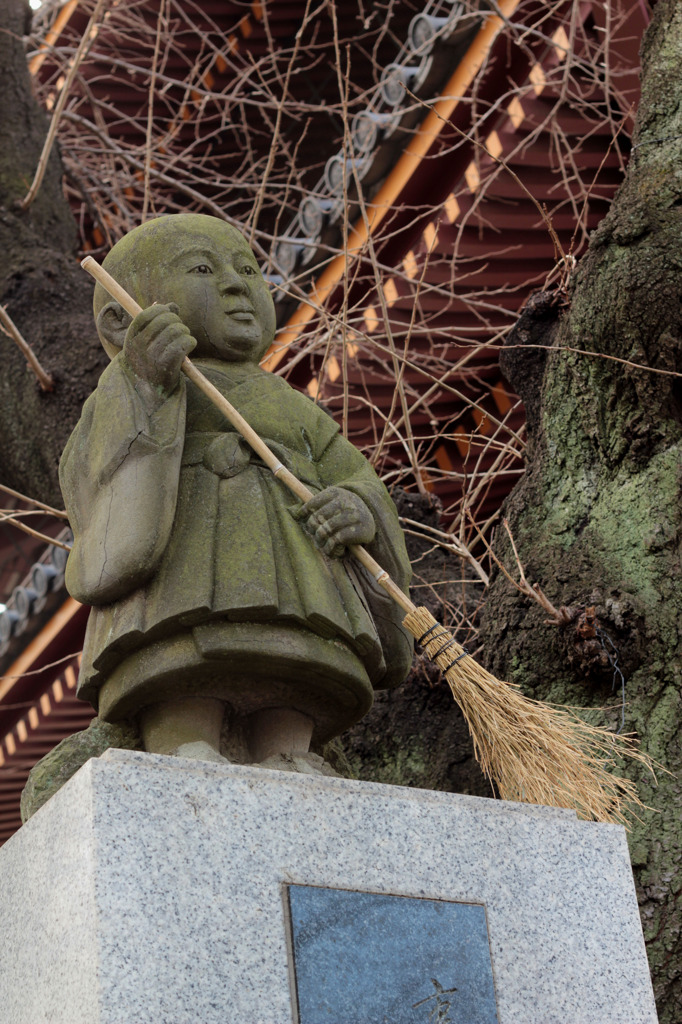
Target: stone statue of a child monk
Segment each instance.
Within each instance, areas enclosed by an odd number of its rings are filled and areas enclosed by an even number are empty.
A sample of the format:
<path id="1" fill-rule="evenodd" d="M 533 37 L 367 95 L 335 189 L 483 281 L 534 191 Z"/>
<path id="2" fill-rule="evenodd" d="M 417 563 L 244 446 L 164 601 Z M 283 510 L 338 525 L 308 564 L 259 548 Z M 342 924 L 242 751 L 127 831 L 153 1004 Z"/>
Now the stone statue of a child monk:
<path id="1" fill-rule="evenodd" d="M 215 217 L 191 214 L 162 216 L 131 231 L 111 250 L 103 265 L 144 309 L 134 320 L 97 284 L 94 305 L 98 333 L 112 361 L 86 404 L 61 460 L 60 480 L 75 539 L 65 574 L 70 594 L 92 606 L 77 693 L 93 703 L 102 720 L 136 722 L 147 751 L 221 761 L 221 737 L 239 732 L 248 748 L 242 760 L 298 771 L 326 770 L 321 759 L 308 751 L 354 724 L 371 707 L 374 688 L 395 686 L 405 678 L 411 662 L 412 641 L 401 625 L 401 612 L 365 571 L 347 556 L 347 544 L 363 544 L 403 589 L 409 584 L 410 569 L 395 507 L 372 468 L 319 406 L 258 365 L 275 336 L 274 302 L 251 249 L 238 231 Z M 269 472 L 223 416 L 181 372 L 181 361 L 189 352 L 202 372 L 237 408 L 279 459 L 316 494 L 302 506 Z"/>

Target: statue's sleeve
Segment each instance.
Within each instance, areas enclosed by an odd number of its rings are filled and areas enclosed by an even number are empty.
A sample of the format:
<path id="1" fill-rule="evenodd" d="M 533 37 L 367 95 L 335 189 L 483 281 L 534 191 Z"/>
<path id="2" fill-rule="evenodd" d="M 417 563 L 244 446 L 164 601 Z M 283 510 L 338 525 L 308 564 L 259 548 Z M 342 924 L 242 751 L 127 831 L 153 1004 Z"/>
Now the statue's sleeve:
<path id="1" fill-rule="evenodd" d="M 342 487 L 358 495 L 369 508 L 375 521 L 376 533 L 374 540 L 366 546 L 367 550 L 388 573 L 402 590 L 407 593 L 412 573 L 396 508 L 386 488 L 362 454 L 349 442 L 337 433 L 327 445 L 318 461 L 318 473 L 324 486 L 334 485 Z"/>
<path id="2" fill-rule="evenodd" d="M 363 500 L 373 515 L 376 531 L 374 540 L 365 548 L 407 595 L 412 572 L 396 508 L 387 490 L 367 461 L 358 450 L 337 433 L 327 445 L 318 462 L 319 479 L 324 486 L 335 485 L 353 492 Z M 363 566 L 352 558 L 347 560 L 346 568 L 356 579 L 363 592 L 373 619 L 382 648 L 385 664 L 385 675 L 374 683 L 375 688 L 389 688 L 398 685 L 406 678 L 412 662 L 413 648 L 412 637 L 402 624 L 403 612 L 399 605 L 390 597 Z"/>
<path id="3" fill-rule="evenodd" d="M 85 403 L 82 416 L 64 450 L 60 465 L 60 482 L 75 541 L 67 563 L 66 582 L 70 594 L 84 603 L 97 605 L 115 602 L 145 583 L 152 576 L 168 543 L 174 519 L 185 430 L 186 395 L 184 379 L 170 396 L 165 398 L 131 372 L 118 356 L 104 372 L 96 390 Z"/>

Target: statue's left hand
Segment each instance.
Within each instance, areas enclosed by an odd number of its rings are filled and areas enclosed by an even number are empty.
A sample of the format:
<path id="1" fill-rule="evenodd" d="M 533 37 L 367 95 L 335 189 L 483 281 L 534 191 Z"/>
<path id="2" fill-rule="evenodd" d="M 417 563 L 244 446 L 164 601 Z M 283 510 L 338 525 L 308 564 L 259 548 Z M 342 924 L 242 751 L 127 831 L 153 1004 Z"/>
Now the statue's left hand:
<path id="1" fill-rule="evenodd" d="M 296 518 L 303 521 L 307 529 L 313 537 L 317 546 L 328 556 L 339 557 L 344 553 L 346 545 L 367 544 L 373 540 L 376 530 L 374 519 L 365 502 L 356 494 L 341 487 L 330 486 L 321 491 L 303 505 L 295 514 Z"/>

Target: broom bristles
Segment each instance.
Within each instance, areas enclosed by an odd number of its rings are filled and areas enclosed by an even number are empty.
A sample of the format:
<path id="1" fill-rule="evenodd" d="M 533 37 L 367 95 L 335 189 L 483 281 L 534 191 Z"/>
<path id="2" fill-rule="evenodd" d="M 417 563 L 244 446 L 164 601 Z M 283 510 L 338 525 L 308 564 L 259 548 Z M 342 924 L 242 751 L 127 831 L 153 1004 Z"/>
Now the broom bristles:
<path id="1" fill-rule="evenodd" d="M 633 782 L 610 772 L 620 758 L 635 759 L 653 773 L 653 761 L 638 749 L 636 740 L 587 724 L 571 709 L 555 707 L 525 697 L 516 685 L 500 681 L 479 665 L 425 607 L 407 613 L 404 623 L 428 655 L 444 673 L 454 697 L 461 709 L 473 740 L 475 755 L 485 775 L 492 780 L 502 799 L 575 809 L 580 817 L 605 822 L 626 824 L 635 806 L 643 807 Z"/>

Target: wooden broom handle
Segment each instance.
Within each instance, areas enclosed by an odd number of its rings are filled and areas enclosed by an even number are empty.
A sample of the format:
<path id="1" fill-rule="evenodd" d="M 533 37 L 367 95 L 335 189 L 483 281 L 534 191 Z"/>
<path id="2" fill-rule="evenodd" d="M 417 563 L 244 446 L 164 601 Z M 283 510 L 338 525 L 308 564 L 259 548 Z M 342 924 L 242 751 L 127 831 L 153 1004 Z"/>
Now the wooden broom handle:
<path id="1" fill-rule="evenodd" d="M 194 365 L 186 356 L 181 365 L 182 371 L 207 397 L 217 407 L 279 480 L 304 503 L 315 495 L 285 467 L 236 409 Z M 349 545 L 349 550 L 393 599 L 407 612 L 415 611 L 416 607 L 372 556 L 361 545 Z M 85 256 L 80 265 L 134 318 L 144 310 L 109 273 L 90 256 Z"/>

